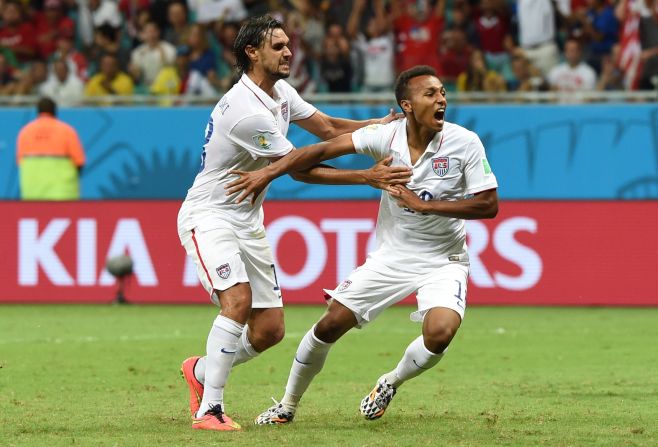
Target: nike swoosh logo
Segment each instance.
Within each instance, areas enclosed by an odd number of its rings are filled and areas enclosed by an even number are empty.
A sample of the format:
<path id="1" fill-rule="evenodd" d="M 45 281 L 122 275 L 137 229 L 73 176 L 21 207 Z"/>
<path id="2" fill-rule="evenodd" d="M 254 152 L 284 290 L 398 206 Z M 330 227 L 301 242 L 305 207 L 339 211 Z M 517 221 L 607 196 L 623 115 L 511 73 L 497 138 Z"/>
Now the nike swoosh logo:
<path id="1" fill-rule="evenodd" d="M 418 364 L 415 360 L 414 358 L 413 362 L 417 368 L 418 367 L 419 369 L 428 370 L 432 368 L 426 368 L 422 367 L 419 365 Z"/>
<path id="2" fill-rule="evenodd" d="M 223 348 L 221 348 L 221 352 L 227 354 L 234 354 L 238 351 L 228 351 Z"/>
<path id="3" fill-rule="evenodd" d="M 308 365 L 312 364 L 310 362 L 308 363 L 303 362 L 297 359 L 296 355 L 295 357 L 295 361 L 301 364 L 306 365 Z"/>

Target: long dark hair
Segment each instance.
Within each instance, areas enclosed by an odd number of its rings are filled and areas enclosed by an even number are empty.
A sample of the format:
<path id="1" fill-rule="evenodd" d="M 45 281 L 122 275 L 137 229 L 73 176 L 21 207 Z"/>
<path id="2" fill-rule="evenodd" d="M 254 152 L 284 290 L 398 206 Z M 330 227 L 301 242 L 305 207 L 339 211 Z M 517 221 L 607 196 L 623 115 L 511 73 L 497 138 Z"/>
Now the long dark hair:
<path id="1" fill-rule="evenodd" d="M 251 61 L 246 53 L 247 46 L 258 48 L 262 46 L 266 36 L 271 35 L 274 29 L 283 29 L 283 24 L 277 20 L 268 15 L 258 17 L 250 18 L 241 27 L 235 40 L 233 48 L 233 52 L 236 59 L 236 68 L 241 72 L 247 72 L 251 66 Z"/>

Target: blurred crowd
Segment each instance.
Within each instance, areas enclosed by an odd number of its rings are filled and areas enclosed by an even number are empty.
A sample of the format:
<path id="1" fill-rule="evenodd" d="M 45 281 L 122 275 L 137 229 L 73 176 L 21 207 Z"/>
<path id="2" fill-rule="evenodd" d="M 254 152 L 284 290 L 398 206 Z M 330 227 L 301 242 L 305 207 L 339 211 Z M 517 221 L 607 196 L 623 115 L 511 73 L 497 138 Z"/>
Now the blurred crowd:
<path id="1" fill-rule="evenodd" d="M 366 92 L 389 91 L 398 72 L 417 64 L 433 65 L 449 90 L 494 92 L 515 91 L 569 91 L 658 89 L 658 0 L 256 0 L 0 0 L 0 95 L 48 95 L 63 105 L 74 104 L 85 96 L 134 95 L 138 94 L 216 96 L 230 87 L 236 78 L 232 45 L 242 21 L 249 16 L 270 14 L 285 23 L 293 58 L 289 82 L 301 92 Z"/>

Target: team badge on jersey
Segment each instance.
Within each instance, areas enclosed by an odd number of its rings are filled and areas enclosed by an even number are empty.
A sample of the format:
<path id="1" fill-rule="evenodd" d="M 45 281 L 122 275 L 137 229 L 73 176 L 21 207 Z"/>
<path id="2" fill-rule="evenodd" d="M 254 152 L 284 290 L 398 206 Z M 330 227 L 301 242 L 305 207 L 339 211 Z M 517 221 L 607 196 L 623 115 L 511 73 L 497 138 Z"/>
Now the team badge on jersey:
<path id="1" fill-rule="evenodd" d="M 352 283 L 350 280 L 345 280 L 338 286 L 337 291 L 337 292 L 341 292 L 347 289 Z"/>
<path id="2" fill-rule="evenodd" d="M 445 176 L 449 169 L 449 157 L 438 157 L 431 159 L 432 167 L 433 171 L 440 177 Z"/>
<path id="3" fill-rule="evenodd" d="M 281 104 L 281 112 L 282 116 L 285 121 L 288 121 L 289 109 L 288 102 L 286 101 Z"/>
<path id="4" fill-rule="evenodd" d="M 261 133 L 260 133 L 253 136 L 252 135 L 252 139 L 255 145 L 263 149 L 268 149 L 271 147 L 271 143 L 268 140 L 265 134 Z"/>
<path id="5" fill-rule="evenodd" d="M 231 272 L 230 265 L 227 263 L 216 268 L 217 274 L 223 279 L 227 279 L 229 276 Z"/>

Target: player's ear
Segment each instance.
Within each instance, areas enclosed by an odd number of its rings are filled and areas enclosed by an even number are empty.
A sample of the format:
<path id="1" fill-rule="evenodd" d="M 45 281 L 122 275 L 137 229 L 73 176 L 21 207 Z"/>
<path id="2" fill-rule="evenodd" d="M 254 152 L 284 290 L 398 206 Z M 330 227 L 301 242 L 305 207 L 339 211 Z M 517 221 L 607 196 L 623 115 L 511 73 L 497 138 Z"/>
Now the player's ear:
<path id="1" fill-rule="evenodd" d="M 400 106 L 405 114 L 407 113 L 411 113 L 412 112 L 412 108 L 411 104 L 409 100 L 404 99 L 400 101 Z"/>
<path id="2" fill-rule="evenodd" d="M 258 60 L 258 56 L 257 51 L 258 48 L 250 45 L 247 45 L 244 50 L 247 55 L 252 62 L 256 62 Z"/>

